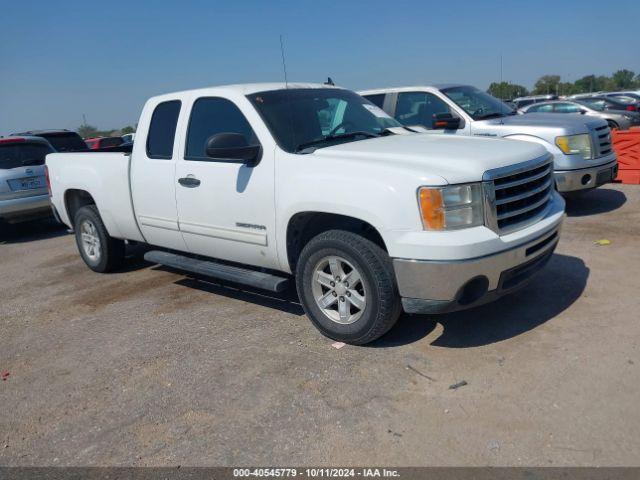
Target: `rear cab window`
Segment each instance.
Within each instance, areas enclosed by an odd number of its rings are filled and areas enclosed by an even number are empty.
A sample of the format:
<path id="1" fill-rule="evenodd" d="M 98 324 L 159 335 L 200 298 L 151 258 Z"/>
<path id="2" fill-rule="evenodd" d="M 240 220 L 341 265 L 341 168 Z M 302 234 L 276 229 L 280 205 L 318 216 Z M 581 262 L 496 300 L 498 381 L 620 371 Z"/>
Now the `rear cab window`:
<path id="1" fill-rule="evenodd" d="M 152 115 L 147 138 L 146 151 L 148 157 L 152 159 L 172 159 L 177 124 L 181 106 L 181 100 L 172 100 L 160 103 L 156 106 Z"/>

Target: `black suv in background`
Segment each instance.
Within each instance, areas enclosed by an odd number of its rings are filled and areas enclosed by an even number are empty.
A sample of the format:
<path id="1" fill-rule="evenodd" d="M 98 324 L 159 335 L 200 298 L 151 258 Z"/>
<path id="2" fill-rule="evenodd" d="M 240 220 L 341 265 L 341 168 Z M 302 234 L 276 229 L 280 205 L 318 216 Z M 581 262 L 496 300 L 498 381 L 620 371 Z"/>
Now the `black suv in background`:
<path id="1" fill-rule="evenodd" d="M 35 130 L 16 133 L 12 133 L 11 136 L 34 136 L 46 139 L 53 147 L 58 152 L 72 152 L 87 151 L 89 150 L 86 144 L 79 134 L 73 131 L 63 129 L 58 130 Z"/>

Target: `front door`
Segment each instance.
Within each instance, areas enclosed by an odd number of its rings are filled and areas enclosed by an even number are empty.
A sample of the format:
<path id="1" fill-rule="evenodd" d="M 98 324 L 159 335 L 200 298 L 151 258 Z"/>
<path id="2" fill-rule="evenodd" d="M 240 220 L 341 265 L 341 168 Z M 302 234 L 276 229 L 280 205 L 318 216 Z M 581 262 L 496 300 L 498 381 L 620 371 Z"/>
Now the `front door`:
<path id="1" fill-rule="evenodd" d="M 196 99 L 191 110 L 184 147 L 176 168 L 176 196 L 180 229 L 189 251 L 196 254 L 269 268 L 278 268 L 275 241 L 274 156 L 273 148 L 264 149 L 259 163 L 252 167 L 238 161 L 228 161 L 214 160 L 206 155 L 206 142 L 210 137 L 219 133 L 238 133 L 244 135 L 250 145 L 261 143 L 245 116 L 235 103 L 228 99 L 219 97 L 202 97 Z"/>
<path id="2" fill-rule="evenodd" d="M 395 107 L 394 116 L 399 122 L 406 126 L 412 126 L 421 125 L 430 131 L 427 133 L 468 135 L 468 129 L 465 129 L 465 122 L 461 121 L 460 128 L 453 130 L 446 130 L 434 128 L 434 118 L 436 114 L 450 114 L 456 117 L 460 116 L 443 100 L 437 96 L 431 93 L 422 91 L 410 91 L 406 92 L 399 92 L 397 96 L 397 102 Z"/>

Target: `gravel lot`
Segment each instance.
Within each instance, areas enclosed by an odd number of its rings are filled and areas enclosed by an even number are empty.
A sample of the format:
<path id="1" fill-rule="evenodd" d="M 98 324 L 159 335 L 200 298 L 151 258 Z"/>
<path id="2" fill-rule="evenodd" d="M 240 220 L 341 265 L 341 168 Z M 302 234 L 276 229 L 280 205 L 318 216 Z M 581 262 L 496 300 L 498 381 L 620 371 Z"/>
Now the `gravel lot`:
<path id="1" fill-rule="evenodd" d="M 415 465 L 640 465 L 640 187 L 617 185 L 600 189 L 570 203 L 558 253 L 528 287 L 493 304 L 469 311 L 437 317 L 405 315 L 387 336 L 371 346 L 336 349 L 310 325 L 294 295 L 279 297 L 198 280 L 134 259 L 126 271 L 108 275 L 93 274 L 81 261 L 72 236 L 49 223 L 0 229 L 0 370 L 11 373 L 0 385 L 0 465 Z M 448 387 L 464 379 L 468 384 L 457 389 Z M 593 244 L 602 238 L 612 241 L 610 245 Z"/>

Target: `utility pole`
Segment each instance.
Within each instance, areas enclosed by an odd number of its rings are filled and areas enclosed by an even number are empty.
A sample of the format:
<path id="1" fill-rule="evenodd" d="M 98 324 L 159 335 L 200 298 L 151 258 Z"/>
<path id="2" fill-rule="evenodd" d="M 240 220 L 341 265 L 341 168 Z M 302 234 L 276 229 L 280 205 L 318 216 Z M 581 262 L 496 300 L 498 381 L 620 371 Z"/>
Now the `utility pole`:
<path id="1" fill-rule="evenodd" d="M 87 125 L 86 118 L 85 114 L 83 112 L 82 116 L 83 120 L 83 125 Z"/>

